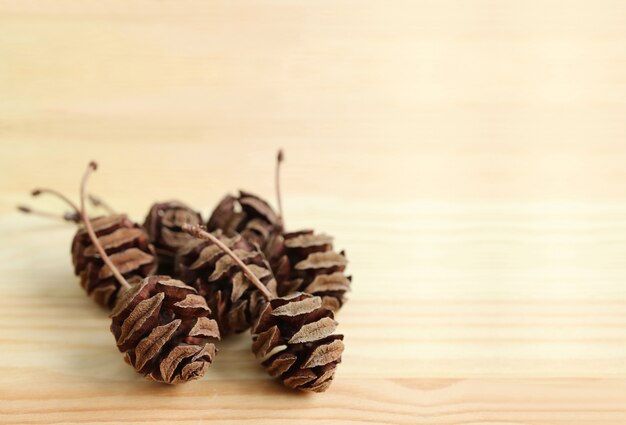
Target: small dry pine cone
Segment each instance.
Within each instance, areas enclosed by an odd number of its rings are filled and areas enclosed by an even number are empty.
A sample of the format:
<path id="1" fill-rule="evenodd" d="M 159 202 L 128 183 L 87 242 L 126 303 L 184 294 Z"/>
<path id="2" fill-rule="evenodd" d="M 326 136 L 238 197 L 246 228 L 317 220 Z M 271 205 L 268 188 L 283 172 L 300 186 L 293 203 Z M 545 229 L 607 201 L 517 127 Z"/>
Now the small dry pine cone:
<path id="1" fill-rule="evenodd" d="M 98 217 L 91 221 L 98 239 L 115 265 L 129 282 L 138 282 L 149 275 L 154 274 L 157 268 L 157 260 L 153 246 L 149 243 L 148 236 L 144 230 L 125 215 L 115 215 Z M 104 262 L 93 244 L 87 232 L 83 227 L 78 230 L 73 239 L 71 250 L 75 274 L 80 277 L 81 286 L 97 303 L 105 307 L 110 308 L 114 305 L 120 286 L 112 271 Z"/>
<path id="2" fill-rule="evenodd" d="M 268 203 L 259 197 L 250 193 L 240 191 L 238 198 L 228 194 L 218 205 L 213 212 L 207 224 L 208 231 L 222 230 L 228 236 L 232 236 L 237 232 L 249 241 L 255 243 L 264 251 L 282 231 L 280 219 Z"/>
<path id="3" fill-rule="evenodd" d="M 324 307 L 335 312 L 346 302 L 345 293 L 350 290 L 351 276 L 345 276 L 344 272 L 347 262 L 344 251 L 338 253 L 333 250 L 332 237 L 324 234 L 315 234 L 311 229 L 299 232 L 285 233 L 273 244 L 268 255 L 273 270 L 278 283 L 277 291 L 279 296 L 284 296 L 294 292 L 303 292 L 320 296 Z"/>
<path id="4" fill-rule="evenodd" d="M 220 337 L 217 323 L 209 317 L 210 311 L 203 297 L 197 294 L 196 290 L 168 276 L 151 276 L 122 293 L 111 315 L 112 321 L 111 330 L 115 337 L 119 350 L 125 354 L 125 359 L 139 373 L 153 380 L 170 384 L 182 383 L 202 377 L 212 362 L 217 350 L 213 342 Z"/>
<path id="5" fill-rule="evenodd" d="M 266 306 L 253 330 L 253 352 L 271 376 L 280 378 L 287 387 L 306 391 L 323 392 L 330 386 L 334 377 L 336 366 L 340 363 L 343 350 L 343 335 L 333 334 L 337 325 L 330 310 L 323 308 L 321 298 L 309 294 L 297 293 L 286 297 L 272 299 Z"/>
<path id="6" fill-rule="evenodd" d="M 173 265 L 176 254 L 179 248 L 189 241 L 192 237 L 181 229 L 183 224 L 198 225 L 202 223 L 202 218 L 200 214 L 180 201 L 167 201 L 153 204 L 147 216 L 143 225 L 147 232 L 158 256 L 160 266 Z"/>
<path id="7" fill-rule="evenodd" d="M 200 239 L 194 239 L 180 249 L 176 261 L 176 269 L 177 277 L 198 290 L 199 294 L 206 298 L 207 303 L 213 312 L 223 337 L 232 332 L 241 332 L 250 328 L 264 306 L 266 301 L 230 256 L 211 241 Z M 228 238 L 218 231 L 213 233 L 216 237 L 233 251 L 252 271 L 263 284 L 274 294 L 276 293 L 276 282 L 269 266 L 264 256 L 257 247 L 238 234 Z"/>

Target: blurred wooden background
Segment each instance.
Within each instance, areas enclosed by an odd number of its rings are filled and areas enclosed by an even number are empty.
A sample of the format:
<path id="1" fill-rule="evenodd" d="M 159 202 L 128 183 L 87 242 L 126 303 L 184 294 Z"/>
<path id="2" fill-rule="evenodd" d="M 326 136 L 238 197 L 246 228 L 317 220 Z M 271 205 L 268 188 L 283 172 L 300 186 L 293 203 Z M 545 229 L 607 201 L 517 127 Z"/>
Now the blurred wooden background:
<path id="1" fill-rule="evenodd" d="M 626 3 L 619 1 L 191 1 L 0 1 L 0 332 L 0 423 L 212 423 L 575 424 L 626 423 Z M 107 315 L 85 298 L 72 273 L 69 254 L 72 226 L 19 215 L 14 208 L 22 202 L 61 212 L 63 206 L 54 200 L 29 200 L 28 191 L 35 186 L 52 186 L 75 197 L 86 161 L 97 158 L 101 166 L 91 188 L 120 210 L 141 221 L 152 201 L 179 198 L 208 213 L 225 192 L 245 187 L 273 200 L 272 173 L 276 148 L 286 149 L 283 186 L 287 225 L 293 229 L 312 227 L 336 236 L 336 246 L 347 249 L 354 281 L 351 299 L 338 317 L 347 348 L 335 382 L 327 394 L 292 394 L 267 377 L 255 363 L 245 334 L 220 343 L 220 354 L 204 381 L 168 388 L 142 380 L 122 361 L 109 332 Z"/>

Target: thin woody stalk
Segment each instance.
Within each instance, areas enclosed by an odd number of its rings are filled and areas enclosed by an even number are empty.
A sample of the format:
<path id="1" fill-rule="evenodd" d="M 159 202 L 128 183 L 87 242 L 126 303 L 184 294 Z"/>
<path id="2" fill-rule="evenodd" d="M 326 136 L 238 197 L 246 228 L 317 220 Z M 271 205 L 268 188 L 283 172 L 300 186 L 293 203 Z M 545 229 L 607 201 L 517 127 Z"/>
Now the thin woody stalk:
<path id="1" fill-rule="evenodd" d="M 52 213 L 32 208 L 26 205 L 18 205 L 17 208 L 20 212 L 35 215 L 42 217 L 66 221 L 73 222 L 77 224 L 81 222 L 81 214 L 79 208 L 71 200 L 61 193 L 53 189 L 47 188 L 38 188 L 31 191 L 31 195 L 35 197 L 44 194 L 49 194 L 58 198 L 69 206 L 74 212 L 66 212 L 61 215 L 57 213 Z M 90 194 L 89 199 L 92 205 L 103 208 L 111 215 L 115 214 L 115 212 L 108 204 L 98 197 Z"/>
<path id="2" fill-rule="evenodd" d="M 282 198 L 280 188 L 280 172 L 281 164 L 284 159 L 283 152 L 281 148 L 278 152 L 277 157 L 275 171 L 275 186 L 278 208 L 279 212 L 280 224 L 284 229 L 284 220 L 282 204 Z"/>
<path id="3" fill-rule="evenodd" d="M 99 197 L 96 196 L 92 194 L 88 195 L 89 200 L 93 206 L 102 208 L 106 211 L 111 215 L 116 214 L 115 210 L 107 203 Z"/>
<path id="4" fill-rule="evenodd" d="M 88 167 L 83 176 L 80 188 L 80 213 L 86 229 L 92 242 L 96 248 L 105 263 L 110 269 L 120 284 L 128 289 L 132 287 L 113 263 L 98 240 L 90 220 L 86 213 L 85 206 L 85 190 L 87 182 L 91 173 L 97 169 L 97 163 L 93 161 L 89 163 Z"/>
<path id="5" fill-rule="evenodd" d="M 24 205 L 18 205 L 17 209 L 23 213 L 35 215 L 47 218 L 49 218 L 77 223 L 81 221 L 80 215 L 78 211 L 73 213 L 71 212 L 67 212 L 61 215 L 55 213 L 51 213 L 39 210 L 34 209 Z"/>
<path id="6" fill-rule="evenodd" d="M 78 207 L 71 200 L 61 193 L 53 189 L 47 188 L 38 188 L 31 191 L 31 195 L 34 197 L 44 194 L 49 194 L 58 198 L 69 206 L 74 212 L 67 212 L 61 215 L 46 212 L 28 207 L 24 205 L 18 205 L 18 210 L 24 213 L 36 215 L 43 217 L 63 220 L 78 223 L 80 222 L 80 212 Z"/>
<path id="7" fill-rule="evenodd" d="M 47 188 L 36 188 L 31 193 L 32 196 L 38 196 L 42 194 L 50 194 L 57 197 L 67 204 L 71 208 L 78 214 L 80 214 L 78 206 L 71 201 L 71 200 L 61 193 L 53 189 Z"/>
<path id="8" fill-rule="evenodd" d="M 183 224 L 182 229 L 186 232 L 195 237 L 201 239 L 208 240 L 215 244 L 233 259 L 254 285 L 263 295 L 268 301 L 272 300 L 274 297 L 270 291 L 266 287 L 251 270 L 232 250 L 216 237 L 210 233 L 201 229 L 200 226 L 196 225 Z"/>

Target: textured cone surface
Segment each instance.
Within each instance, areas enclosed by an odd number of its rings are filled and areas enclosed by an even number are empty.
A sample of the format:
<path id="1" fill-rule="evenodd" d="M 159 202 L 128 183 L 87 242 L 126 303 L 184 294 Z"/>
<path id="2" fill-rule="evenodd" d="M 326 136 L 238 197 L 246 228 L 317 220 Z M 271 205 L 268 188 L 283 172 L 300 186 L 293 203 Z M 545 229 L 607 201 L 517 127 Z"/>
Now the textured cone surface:
<path id="1" fill-rule="evenodd" d="M 156 272 L 157 266 L 157 261 L 154 249 L 150 243 L 147 233 L 137 224 L 128 219 L 125 215 L 111 215 L 93 219 L 92 224 L 96 234 L 105 251 L 126 279 L 131 283 L 135 283 Z M 115 303 L 116 299 L 121 286 L 110 269 L 104 263 L 88 234 L 84 228 L 80 228 L 74 236 L 71 251 L 75 274 L 80 277 L 81 286 L 97 303 L 110 309 Z"/>
<path id="2" fill-rule="evenodd" d="M 239 197 L 227 195 L 214 210 L 207 224 L 208 231 L 222 230 L 226 236 L 232 237 L 237 233 L 241 234 L 245 239 L 258 245 L 263 252 L 273 244 L 274 239 L 280 235 L 282 228 L 280 221 L 277 215 L 268 203 L 257 196 L 240 190 Z"/>
<path id="3" fill-rule="evenodd" d="M 336 366 L 340 363 L 343 350 L 343 335 L 334 334 L 337 325 L 330 310 L 323 307 L 321 298 L 309 294 L 297 293 L 290 296 L 271 300 L 265 307 L 252 331 L 253 337 L 252 351 L 271 376 L 279 378 L 288 387 L 305 391 L 324 392 L 330 385 L 334 377 Z"/>
<path id="4" fill-rule="evenodd" d="M 111 316 L 111 329 L 120 351 L 125 354 L 125 359 L 139 373 L 153 380 L 170 384 L 182 383 L 202 377 L 212 362 L 217 350 L 213 342 L 219 338 L 219 330 L 216 322 L 209 318 L 210 310 L 203 297 L 199 296 L 196 290 L 168 276 L 150 276 L 131 288 L 122 290 Z"/>
<path id="5" fill-rule="evenodd" d="M 200 214 L 183 203 L 176 201 L 168 201 L 170 202 L 154 203 L 147 216 L 143 225 L 149 235 L 150 241 L 155 247 L 159 262 L 159 266 L 167 267 L 173 265 L 177 251 L 192 238 L 189 234 L 182 230 L 183 224 L 198 225 L 202 223 L 202 218 Z"/>
<path id="6" fill-rule="evenodd" d="M 286 233 L 277 238 L 267 254 L 277 281 L 278 295 L 285 296 L 294 292 L 304 292 L 320 296 L 325 307 L 333 311 L 337 311 L 346 302 L 345 293 L 350 290 L 351 276 L 345 276 L 344 270 L 348 264 L 344 252 L 338 253 L 333 250 L 332 237 L 322 234 L 316 234 L 310 230 Z"/>
<path id="7" fill-rule="evenodd" d="M 250 281 L 231 257 L 210 241 L 198 239 L 194 239 L 180 249 L 176 261 L 176 269 L 177 277 L 198 290 L 199 294 L 204 297 L 219 325 L 222 336 L 232 332 L 241 332 L 251 327 L 254 320 L 258 317 L 266 302 L 262 295 Z M 226 237 L 220 232 L 213 233 L 236 254 L 244 263 L 248 265 L 257 277 L 272 293 L 276 293 L 276 282 L 269 266 L 264 256 L 257 247 L 236 233 L 233 237 Z"/>

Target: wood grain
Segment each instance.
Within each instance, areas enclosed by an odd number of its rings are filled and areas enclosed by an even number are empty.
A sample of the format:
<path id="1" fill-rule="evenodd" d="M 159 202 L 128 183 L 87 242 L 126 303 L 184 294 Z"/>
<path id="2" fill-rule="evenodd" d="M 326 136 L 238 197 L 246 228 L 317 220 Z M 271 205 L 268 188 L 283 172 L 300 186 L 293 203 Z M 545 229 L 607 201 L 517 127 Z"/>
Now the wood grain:
<path id="1" fill-rule="evenodd" d="M 314 3 L 281 1 L 76 1 L 42 2 L 0 0 L 0 295 L 0 422 L 15 424 L 139 423 L 534 424 L 626 424 L 626 6 L 620 1 L 323 1 Z M 220 343 L 220 354 L 205 380 L 178 387 L 156 385 L 136 377 L 115 349 L 106 314 L 85 297 L 71 271 L 69 249 L 73 226 L 20 215 L 13 208 L 20 202 L 59 212 L 64 206 L 52 199 L 31 200 L 27 191 L 43 184 L 77 196 L 80 175 L 88 160 L 98 159 L 102 166 L 93 179 L 92 190 L 140 221 L 152 201 L 178 198 L 202 209 L 205 217 L 224 193 L 242 187 L 273 198 L 273 158 L 278 146 L 286 150 L 283 191 L 287 225 L 293 229 L 312 227 L 336 236 L 336 245 L 347 250 L 355 287 L 338 318 L 347 346 L 333 387 L 323 395 L 292 394 L 267 377 L 255 363 L 245 333 Z"/>

